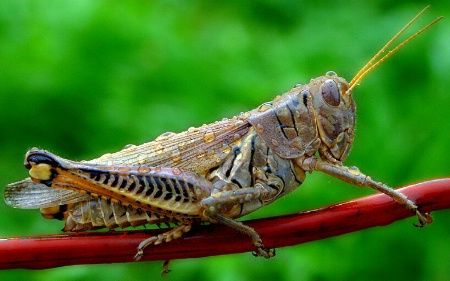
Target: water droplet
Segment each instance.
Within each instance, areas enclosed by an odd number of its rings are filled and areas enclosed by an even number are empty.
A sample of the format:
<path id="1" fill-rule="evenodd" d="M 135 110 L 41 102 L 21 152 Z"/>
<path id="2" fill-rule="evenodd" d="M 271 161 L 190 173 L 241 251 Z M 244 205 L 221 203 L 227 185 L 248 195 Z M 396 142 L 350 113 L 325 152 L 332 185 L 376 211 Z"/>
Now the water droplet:
<path id="1" fill-rule="evenodd" d="M 146 166 L 141 166 L 139 167 L 138 167 L 137 171 L 140 173 L 147 173 L 151 171 L 151 168 L 150 168 Z"/>
<path id="2" fill-rule="evenodd" d="M 233 141 L 235 141 L 240 139 L 240 135 L 237 133 L 233 135 Z"/>
<path id="3" fill-rule="evenodd" d="M 274 139 L 272 139 L 271 142 L 273 146 L 278 147 L 279 145 L 278 141 Z"/>
<path id="4" fill-rule="evenodd" d="M 119 167 L 118 170 L 120 172 L 124 172 L 125 173 L 130 171 L 132 169 L 129 167 Z"/>
<path id="5" fill-rule="evenodd" d="M 209 131 L 205 133 L 203 137 L 204 141 L 207 143 L 214 141 L 216 138 L 216 137 L 213 131 Z"/>
<path id="6" fill-rule="evenodd" d="M 181 159 L 181 154 L 180 150 L 176 149 L 175 148 L 172 152 L 171 157 L 172 161 L 176 163 L 180 162 L 182 158 Z"/>
<path id="7" fill-rule="evenodd" d="M 350 167 L 348 168 L 350 169 L 348 169 L 350 173 L 356 176 L 359 176 L 361 173 L 359 169 L 360 168 L 358 168 L 354 166 Z"/>
<path id="8" fill-rule="evenodd" d="M 216 162 L 218 163 L 220 162 L 228 156 L 231 151 L 231 147 L 228 145 L 224 143 L 222 146 L 222 148 L 216 152 Z"/>
<path id="9" fill-rule="evenodd" d="M 177 134 L 173 133 L 174 132 L 166 132 L 158 136 L 155 140 L 158 141 L 164 140 L 169 138 Z"/>
<path id="10" fill-rule="evenodd" d="M 229 145 L 223 144 L 222 148 L 222 152 L 226 154 L 230 153 L 231 151 L 231 147 Z"/>
<path id="11" fill-rule="evenodd" d="M 247 119 L 252 115 L 248 112 L 244 112 L 240 114 L 240 117 L 244 119 Z"/>
<path id="12" fill-rule="evenodd" d="M 277 95 L 274 99 L 275 102 L 277 102 L 281 101 L 282 97 L 283 96 Z"/>
<path id="13" fill-rule="evenodd" d="M 259 133 L 263 133 L 264 132 L 264 128 L 263 125 L 259 124 L 257 124 L 256 127 L 256 131 Z"/>
<path id="14" fill-rule="evenodd" d="M 237 120 L 234 124 L 235 128 L 236 128 L 240 127 L 244 125 L 244 121 L 240 120 Z"/>
<path id="15" fill-rule="evenodd" d="M 124 146 L 123 149 L 127 149 L 133 147 L 134 147 L 136 146 L 132 144 L 128 144 Z"/>
<path id="16" fill-rule="evenodd" d="M 173 174 L 175 175 L 179 175 L 183 172 L 178 168 L 174 168 L 172 171 Z"/>
<path id="17" fill-rule="evenodd" d="M 187 131 L 190 133 L 198 132 L 198 128 L 193 127 L 189 127 Z"/>
<path id="18" fill-rule="evenodd" d="M 272 105 L 272 103 L 268 102 L 269 103 L 265 103 L 259 106 L 257 110 L 259 112 L 264 112 L 270 109 L 271 109 Z"/>
<path id="19" fill-rule="evenodd" d="M 156 173 L 161 173 L 162 169 L 161 167 L 156 167 L 155 170 Z"/>
<path id="20" fill-rule="evenodd" d="M 338 75 L 333 71 L 328 71 L 328 73 L 327 71 L 325 75 L 327 76 L 334 77 Z"/>
<path id="21" fill-rule="evenodd" d="M 199 159 L 204 157 L 205 156 L 205 152 L 201 152 L 197 154 L 196 157 L 197 158 Z"/>
<path id="22" fill-rule="evenodd" d="M 160 144 L 159 143 L 156 147 L 156 153 L 158 154 L 162 154 L 164 151 L 164 146 Z"/>

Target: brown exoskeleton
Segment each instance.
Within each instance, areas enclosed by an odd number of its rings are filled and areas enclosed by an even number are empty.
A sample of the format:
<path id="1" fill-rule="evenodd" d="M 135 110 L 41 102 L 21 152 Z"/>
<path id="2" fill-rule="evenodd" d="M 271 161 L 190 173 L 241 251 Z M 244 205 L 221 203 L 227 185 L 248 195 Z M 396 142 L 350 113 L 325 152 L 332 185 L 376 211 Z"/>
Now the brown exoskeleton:
<path id="1" fill-rule="evenodd" d="M 40 208 L 44 217 L 66 220 L 64 231 L 82 231 L 106 227 L 112 228 L 174 222 L 181 224 L 156 237 L 150 237 L 140 244 L 135 258 L 139 259 L 143 254 L 144 248 L 150 244 L 158 244 L 178 238 L 190 230 L 193 224 L 204 222 L 221 223 L 248 235 L 257 249 L 257 254 L 269 258 L 275 254 L 266 248 L 255 230 L 237 221 L 236 219 L 272 202 L 297 188 L 305 179 L 307 172 L 320 171 L 355 185 L 371 187 L 386 194 L 416 214 L 420 227 L 432 221 L 428 214 L 420 212 L 416 204 L 397 191 L 363 174 L 356 167 L 348 168 L 342 164 L 348 155 L 354 139 L 355 105 L 352 95 L 352 90 L 366 74 L 405 44 L 441 18 L 434 21 L 395 48 L 387 55 L 373 63 L 386 48 L 420 15 L 422 11 L 383 48 L 349 83 L 331 71 L 305 85 L 298 85 L 282 96 L 241 115 L 180 133 L 164 133 L 153 141 L 137 146 L 130 146 L 118 152 L 104 155 L 91 161 L 77 162 L 64 159 L 43 150 L 31 149 L 25 157 L 25 167 L 29 170 L 30 178 L 9 185 L 5 191 L 6 202 L 13 207 L 24 208 Z"/>

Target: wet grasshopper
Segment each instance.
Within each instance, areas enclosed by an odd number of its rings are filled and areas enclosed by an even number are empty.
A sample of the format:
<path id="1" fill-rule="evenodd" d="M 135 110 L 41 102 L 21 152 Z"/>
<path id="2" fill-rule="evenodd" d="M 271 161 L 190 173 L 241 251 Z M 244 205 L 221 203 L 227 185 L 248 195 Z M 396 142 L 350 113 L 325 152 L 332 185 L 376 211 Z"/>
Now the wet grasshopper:
<path id="1" fill-rule="evenodd" d="M 355 167 L 347 167 L 342 164 L 349 154 L 354 139 L 355 105 L 351 91 L 368 73 L 396 51 L 440 19 L 435 20 L 406 40 L 379 60 L 380 54 L 386 50 L 396 38 L 424 12 L 426 7 L 374 56 L 355 76 L 350 83 L 331 71 L 305 85 L 298 85 L 282 96 L 240 115 L 179 133 L 164 133 L 153 141 L 137 146 L 129 146 L 120 151 L 89 161 L 78 162 L 67 160 L 43 150 L 31 149 L 25 156 L 25 167 L 29 170 L 30 178 L 8 185 L 5 191 L 5 200 L 10 206 L 20 208 L 40 208 L 44 217 L 66 220 L 64 231 L 83 231 L 100 228 L 114 228 L 147 224 L 178 223 L 178 226 L 160 235 L 146 239 L 139 245 L 135 259 L 139 259 L 148 245 L 166 242 L 179 238 L 195 224 L 203 222 L 221 223 L 249 236 L 256 249 L 256 254 L 268 258 L 274 255 L 273 251 L 265 247 L 257 232 L 236 219 L 272 202 L 297 188 L 305 179 L 307 172 L 320 171 L 357 186 L 367 186 L 386 194 L 416 214 L 419 220 L 418 227 L 431 222 L 429 214 L 420 212 L 416 204 L 397 191 L 363 174 Z"/>

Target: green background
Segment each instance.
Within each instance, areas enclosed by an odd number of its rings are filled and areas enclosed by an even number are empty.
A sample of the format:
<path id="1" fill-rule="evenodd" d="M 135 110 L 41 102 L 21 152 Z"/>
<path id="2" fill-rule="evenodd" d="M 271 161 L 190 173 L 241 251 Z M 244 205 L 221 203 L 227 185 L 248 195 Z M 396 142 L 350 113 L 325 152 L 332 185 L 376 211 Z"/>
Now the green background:
<path id="1" fill-rule="evenodd" d="M 26 1 L 5 0 L 0 2 L 0 186 L 28 176 L 22 164 L 25 151 L 36 146 L 73 160 L 90 159 L 122 148 L 126 144 L 147 142 L 166 131 L 178 132 L 252 109 L 293 87 L 332 70 L 349 80 L 383 44 L 425 5 L 420 1 L 245 1 L 130 1 L 125 4 L 117 1 Z M 441 14 L 447 17 L 369 75 L 354 91 L 357 107 L 357 132 L 353 149 L 345 165 L 360 167 L 363 172 L 393 187 L 450 175 L 450 137 L 448 77 L 450 73 L 449 6 L 447 1 L 427 1 L 433 5 L 413 31 Z M 278 249 L 276 258 L 268 260 L 252 257 L 251 253 L 174 261 L 167 280 L 271 280 L 448 280 L 450 276 L 450 211 L 434 212 L 435 223 L 423 229 L 414 228 L 412 218 L 391 225 L 297 246 Z M 0 272 L 0 279 L 53 280 L 158 280 L 161 270 L 161 261 L 110 265 L 84 265 L 38 271 L 12 270 Z M 311 209 L 374 193 L 370 190 L 356 188 L 325 175 L 314 172 L 296 192 L 253 214 L 251 218 L 278 215 Z M 0 237 L 60 233 L 63 222 L 42 219 L 38 210 L 13 209 L 0 201 Z"/>

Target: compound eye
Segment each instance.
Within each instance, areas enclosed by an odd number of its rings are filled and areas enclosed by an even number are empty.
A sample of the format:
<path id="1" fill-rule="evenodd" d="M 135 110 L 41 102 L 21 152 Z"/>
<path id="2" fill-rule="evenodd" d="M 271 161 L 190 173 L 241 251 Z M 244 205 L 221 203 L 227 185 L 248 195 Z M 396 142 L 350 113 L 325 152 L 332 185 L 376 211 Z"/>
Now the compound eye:
<path id="1" fill-rule="evenodd" d="M 340 95 L 338 87 L 335 81 L 331 79 L 327 79 L 322 86 L 322 96 L 325 102 L 330 106 L 338 106 L 340 103 Z"/>

